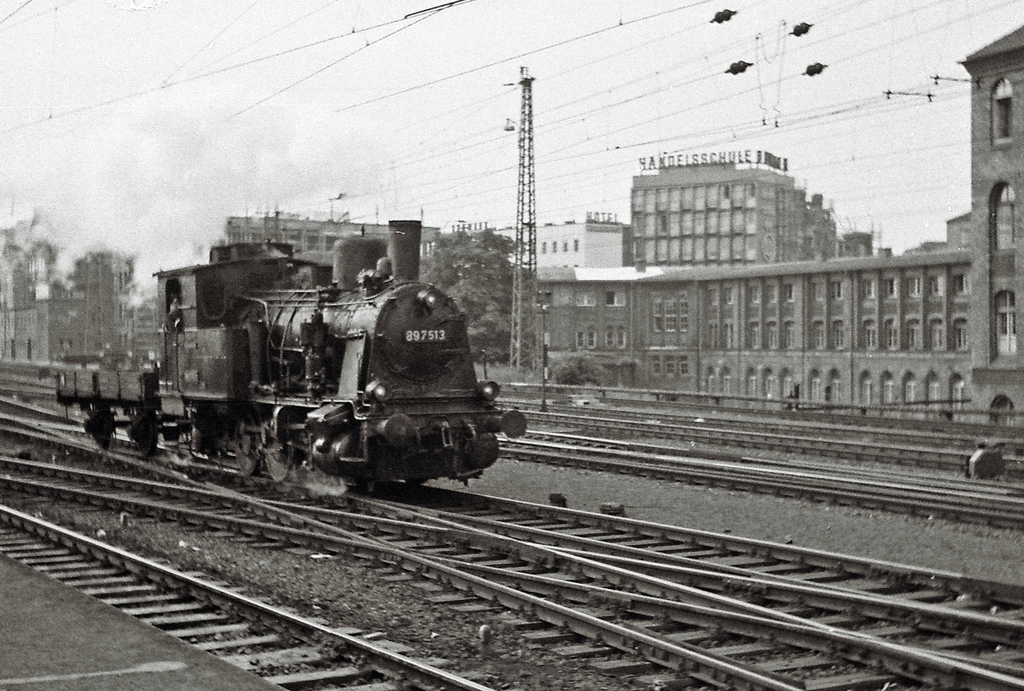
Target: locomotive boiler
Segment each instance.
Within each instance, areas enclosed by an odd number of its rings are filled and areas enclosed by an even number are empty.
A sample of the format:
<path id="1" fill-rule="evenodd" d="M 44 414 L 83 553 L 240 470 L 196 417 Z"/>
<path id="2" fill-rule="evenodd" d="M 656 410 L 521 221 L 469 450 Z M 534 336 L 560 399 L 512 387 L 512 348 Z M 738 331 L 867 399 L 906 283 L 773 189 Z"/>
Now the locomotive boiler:
<path id="1" fill-rule="evenodd" d="M 87 428 L 103 445 L 118 424 L 126 425 L 133 440 L 153 450 L 159 436 L 187 441 L 194 452 L 226 461 L 248 476 L 261 471 L 280 482 L 299 467 L 369 485 L 381 481 L 419 482 L 434 478 L 468 479 L 479 475 L 499 457 L 498 433 L 513 437 L 524 434 L 527 420 L 519 410 L 501 410 L 495 401 L 500 389 L 495 382 L 478 381 L 471 358 L 465 316 L 450 297 L 435 286 L 418 281 L 421 225 L 415 221 L 392 221 L 389 243 L 380 238 L 354 237 L 337 243 L 333 268 L 301 259 L 288 244 L 246 243 L 212 248 L 209 264 L 158 272 L 158 302 L 167 317 L 162 330 L 163 353 L 157 381 L 153 372 L 112 381 L 109 374 L 60 375 L 58 397 L 66 403 L 79 402 L 88 412 Z M 128 417 L 118 423 L 118 409 Z"/>

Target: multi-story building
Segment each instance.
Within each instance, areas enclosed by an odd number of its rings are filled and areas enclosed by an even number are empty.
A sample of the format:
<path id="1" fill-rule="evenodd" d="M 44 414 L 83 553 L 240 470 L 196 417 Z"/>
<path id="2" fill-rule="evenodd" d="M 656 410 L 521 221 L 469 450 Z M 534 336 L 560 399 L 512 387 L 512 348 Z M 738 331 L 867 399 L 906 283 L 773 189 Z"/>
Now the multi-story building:
<path id="1" fill-rule="evenodd" d="M 41 237 L 34 220 L 20 222 L 4 232 L 2 255 L 0 259 L 0 324 L 3 330 L 0 357 L 5 359 L 47 361 L 62 359 L 94 359 L 106 356 L 120 358 L 131 356 L 135 338 L 135 312 L 131 304 L 132 284 L 132 259 L 112 252 L 92 252 L 76 260 L 73 272 L 67 277 L 59 276 L 56 271 L 57 249 Z"/>
<path id="2" fill-rule="evenodd" d="M 813 195 L 808 202 L 806 190 L 797 187 L 793 178 L 785 173 L 789 163 L 767 152 L 747 150 L 706 155 L 684 154 L 663 156 L 640 161 L 645 172 L 633 178 L 632 197 L 633 260 L 651 266 L 690 266 L 788 262 L 836 256 L 836 223 L 830 209 L 824 207 L 822 195 Z"/>
<path id="3" fill-rule="evenodd" d="M 1023 228 L 1021 210 L 1016 204 L 1016 188 L 1024 184 L 1024 108 L 1020 107 L 1020 95 L 1024 93 L 1024 26 L 965 58 L 963 65 L 971 76 L 972 210 L 970 221 L 972 266 L 971 330 L 973 334 L 971 356 L 973 390 L 979 402 L 1003 410 L 1024 403 L 1024 355 L 1018 347 L 1016 293 L 1024 290 L 1024 235 L 1018 229 Z"/>
<path id="4" fill-rule="evenodd" d="M 754 168 L 742 171 L 730 162 L 706 167 L 651 160 L 645 167 L 658 173 L 635 177 L 632 202 L 637 265 L 616 270 L 562 268 L 540 271 L 541 286 L 554 294 L 549 317 L 551 352 L 590 351 L 606 368 L 608 383 L 768 398 L 795 396 L 817 402 L 861 406 L 881 404 L 954 407 L 1007 411 L 1024 402 L 1024 354 L 1018 349 L 1016 293 L 1024 289 L 1024 233 L 1015 193 L 1024 170 L 1024 108 L 1014 107 L 1014 94 L 1024 93 L 1024 26 L 970 56 L 963 63 L 972 78 L 972 210 L 949 221 L 946 242 L 926 243 L 917 251 L 893 258 L 887 251 L 873 257 L 870 233 L 847 234 L 833 253 L 834 229 L 830 214 L 820 214 L 816 223 L 801 225 L 803 193 L 777 171 Z"/>
<path id="5" fill-rule="evenodd" d="M 330 264 L 329 255 L 339 239 L 361 235 L 388 239 L 389 225 L 355 223 L 348 220 L 315 220 L 295 214 L 277 212 L 273 214 L 258 216 L 227 217 L 225 227 L 223 244 L 266 241 L 291 244 L 297 253 L 309 255 L 321 255 L 321 259 Z M 424 256 L 430 254 L 439 231 L 437 227 L 423 227 L 421 238 L 421 252 Z"/>

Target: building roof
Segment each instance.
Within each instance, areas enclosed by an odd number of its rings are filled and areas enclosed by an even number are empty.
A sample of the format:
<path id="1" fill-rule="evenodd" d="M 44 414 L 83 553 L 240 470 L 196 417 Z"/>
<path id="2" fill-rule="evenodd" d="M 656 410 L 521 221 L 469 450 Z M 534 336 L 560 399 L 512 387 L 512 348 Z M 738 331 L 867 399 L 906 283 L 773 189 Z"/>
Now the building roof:
<path id="1" fill-rule="evenodd" d="M 560 267 L 538 269 L 538 280 L 549 283 L 584 282 L 592 283 L 667 282 L 743 279 L 758 277 L 803 275 L 820 273 L 922 267 L 961 263 L 970 264 L 970 252 L 963 250 L 906 254 L 895 257 L 878 256 L 830 259 L 826 261 L 813 261 L 735 266 L 666 267 L 647 267 L 643 272 L 634 267 L 599 269 Z"/>
<path id="2" fill-rule="evenodd" d="M 974 53 L 970 54 L 962 63 L 968 63 L 1024 48 L 1024 25 L 1008 34 L 984 47 Z"/>

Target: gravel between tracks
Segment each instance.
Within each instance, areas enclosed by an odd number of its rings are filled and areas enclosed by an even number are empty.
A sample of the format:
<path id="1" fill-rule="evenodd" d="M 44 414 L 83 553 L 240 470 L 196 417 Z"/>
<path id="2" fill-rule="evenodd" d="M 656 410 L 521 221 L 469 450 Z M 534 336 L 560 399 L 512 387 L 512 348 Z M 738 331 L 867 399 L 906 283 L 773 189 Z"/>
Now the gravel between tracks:
<path id="1" fill-rule="evenodd" d="M 169 523 L 130 520 L 124 529 L 113 514 L 44 501 L 27 503 L 18 498 L 0 498 L 90 535 L 102 529 L 108 542 L 232 584 L 246 583 L 248 593 L 334 626 L 355 626 L 366 632 L 385 632 L 388 639 L 414 647 L 417 656 L 447 659 L 453 669 L 494 688 L 528 691 L 554 689 L 651 689 L 653 681 L 609 678 L 589 668 L 586 661 L 567 660 L 546 648 L 530 645 L 492 613 L 464 615 L 427 602 L 428 595 L 413 581 L 389 582 L 385 571 L 358 560 L 313 558 L 308 552 L 261 549 Z M 1019 567 L 1024 561 L 1024 537 L 1020 533 L 806 502 L 511 461 L 500 461 L 482 477 L 470 484 L 470 490 L 545 503 L 550 492 L 564 493 L 571 508 L 597 510 L 603 502 L 621 502 L 630 517 L 838 551 L 950 571 L 1006 582 L 1024 583 Z M 476 631 L 486 622 L 496 631 L 493 653 L 485 658 L 480 655 Z M 451 483 L 434 482 L 440 486 L 462 486 Z"/>

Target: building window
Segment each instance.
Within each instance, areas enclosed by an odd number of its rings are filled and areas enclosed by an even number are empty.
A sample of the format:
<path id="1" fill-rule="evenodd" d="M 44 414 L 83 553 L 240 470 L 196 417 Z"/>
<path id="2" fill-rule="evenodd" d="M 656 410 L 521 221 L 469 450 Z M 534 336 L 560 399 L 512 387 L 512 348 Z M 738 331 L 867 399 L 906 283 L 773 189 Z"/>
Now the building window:
<path id="1" fill-rule="evenodd" d="M 724 347 L 731 350 L 735 345 L 735 327 L 733 322 L 726 322 L 724 325 Z"/>
<path id="2" fill-rule="evenodd" d="M 761 300 L 761 291 L 759 285 L 754 284 L 749 286 L 748 291 L 749 291 L 750 299 L 751 304 L 759 304 Z"/>
<path id="3" fill-rule="evenodd" d="M 866 299 L 872 299 L 876 297 L 876 287 L 875 282 L 873 278 L 869 279 L 865 279 L 862 284 L 863 296 Z"/>
<path id="4" fill-rule="evenodd" d="M 664 327 L 663 308 L 663 301 L 660 299 L 655 299 L 653 302 L 652 314 L 653 318 L 652 330 L 655 332 L 662 332 Z"/>
<path id="5" fill-rule="evenodd" d="M 916 350 L 921 348 L 921 323 L 913 318 L 907 322 L 906 329 L 906 345 L 909 350 Z"/>
<path id="6" fill-rule="evenodd" d="M 788 283 L 783 286 L 784 295 L 784 299 L 788 302 L 794 301 L 794 284 Z"/>
<path id="7" fill-rule="evenodd" d="M 687 295 L 683 294 L 679 296 L 679 333 L 688 333 L 689 317 L 689 307 Z"/>
<path id="8" fill-rule="evenodd" d="M 665 357 L 665 375 L 668 377 L 675 377 L 676 371 L 675 364 L 675 360 L 671 357 Z"/>
<path id="9" fill-rule="evenodd" d="M 885 293 L 887 297 L 895 297 L 897 290 L 897 282 L 896 278 L 892 277 L 888 277 L 883 280 Z"/>
<path id="10" fill-rule="evenodd" d="M 563 243 L 563 252 L 568 252 L 568 243 L 569 242 L 565 241 Z"/>
<path id="11" fill-rule="evenodd" d="M 940 276 L 930 276 L 928 280 L 929 288 L 929 296 L 944 296 L 944 277 Z"/>
<path id="12" fill-rule="evenodd" d="M 966 400 L 966 384 L 964 380 L 957 375 L 954 375 L 951 386 L 952 399 L 954 403 L 954 407 L 958 409 L 962 409 Z"/>
<path id="13" fill-rule="evenodd" d="M 708 330 L 708 348 L 719 348 L 719 323 L 710 323 Z"/>
<path id="14" fill-rule="evenodd" d="M 841 281 L 833 281 L 831 284 L 831 295 L 834 300 L 843 300 L 843 285 Z"/>
<path id="15" fill-rule="evenodd" d="M 840 350 L 845 348 L 845 329 L 843 321 L 837 320 L 832 323 L 832 330 L 833 348 Z"/>
<path id="16" fill-rule="evenodd" d="M 824 284 L 820 282 L 814 282 L 812 285 L 813 297 L 814 301 L 819 302 L 824 301 Z"/>
<path id="17" fill-rule="evenodd" d="M 651 369 L 652 375 L 661 375 L 661 359 L 657 356 L 653 356 L 651 362 Z"/>
<path id="18" fill-rule="evenodd" d="M 589 349 L 595 349 L 597 341 L 597 336 L 596 332 L 593 327 L 590 327 L 587 333 L 587 340 L 586 347 Z"/>
<path id="19" fill-rule="evenodd" d="M 995 296 L 997 324 L 997 353 L 1002 354 L 1016 353 L 1016 325 L 1015 302 L 1015 293 L 1011 291 L 1002 291 Z"/>
<path id="20" fill-rule="evenodd" d="M 728 286 L 723 288 L 724 296 L 726 305 L 733 305 L 735 302 L 734 289 L 732 286 Z"/>
<path id="21" fill-rule="evenodd" d="M 995 86 L 992 93 L 992 136 L 994 142 L 1012 137 L 1012 87 L 1008 79 L 1000 79 Z"/>
<path id="22" fill-rule="evenodd" d="M 990 205 L 990 233 L 996 250 L 1008 249 L 1015 245 L 1015 225 L 1014 218 L 1015 196 L 1014 190 L 1010 185 L 1003 183 L 996 187 Z"/>
<path id="23" fill-rule="evenodd" d="M 581 331 L 577 331 L 575 337 L 575 345 L 577 349 L 583 349 L 585 346 L 585 334 Z"/>
<path id="24" fill-rule="evenodd" d="M 579 250 L 579 241 L 580 240 L 576 239 L 573 241 L 574 245 L 574 252 L 578 252 Z"/>
<path id="25" fill-rule="evenodd" d="M 940 381 L 932 375 L 929 375 L 932 377 L 928 380 L 927 387 L 927 400 L 931 402 L 937 402 L 942 400 L 940 389 Z"/>
<path id="26" fill-rule="evenodd" d="M 611 326 L 606 327 L 605 348 L 611 348 L 615 347 L 615 329 Z"/>
<path id="27" fill-rule="evenodd" d="M 688 362 L 688 356 L 680 356 L 678 359 L 678 371 L 680 375 L 685 375 L 689 373 Z"/>
<path id="28" fill-rule="evenodd" d="M 768 286 L 768 303 L 776 303 L 778 300 L 778 292 L 777 285 L 773 284 Z"/>
<path id="29" fill-rule="evenodd" d="M 797 346 L 795 332 L 795 326 L 793 322 L 788 321 L 784 323 L 784 329 L 783 338 L 784 336 L 783 348 L 788 349 L 792 349 Z"/>
<path id="30" fill-rule="evenodd" d="M 541 245 L 541 253 L 546 255 L 547 251 L 547 242 L 543 242 Z"/>
<path id="31" fill-rule="evenodd" d="M 877 328 L 874 321 L 868 320 L 863 323 L 863 347 L 866 349 L 873 349 L 878 347 L 878 339 Z"/>
<path id="32" fill-rule="evenodd" d="M 889 319 L 884 322 L 884 336 L 886 348 L 892 350 L 897 349 L 899 346 L 898 332 L 893 319 Z"/>
<path id="33" fill-rule="evenodd" d="M 921 277 L 917 276 L 907 277 L 906 282 L 907 296 L 916 298 L 921 296 L 921 286 L 922 284 Z"/>
<path id="34" fill-rule="evenodd" d="M 958 351 L 969 351 L 969 334 L 967 321 L 963 319 L 960 319 L 954 322 L 955 346 Z"/>
<path id="35" fill-rule="evenodd" d="M 932 350 L 945 350 L 945 333 L 943 321 L 938 319 L 932 321 L 930 324 L 930 344 Z"/>
<path id="36" fill-rule="evenodd" d="M 677 327 L 677 311 L 676 313 L 677 303 L 673 300 L 666 300 L 664 303 L 664 328 L 666 332 L 675 332 Z"/>
<path id="37" fill-rule="evenodd" d="M 577 293 L 575 300 L 575 307 L 592 307 L 596 306 L 596 301 L 595 294 L 590 292 L 583 293 Z"/>
<path id="38" fill-rule="evenodd" d="M 719 306 L 719 291 L 717 287 L 710 287 L 709 290 L 709 301 L 710 305 L 715 306 Z"/>
<path id="39" fill-rule="evenodd" d="M 953 290 L 955 295 L 964 295 L 969 294 L 969 276 L 965 274 L 957 274 L 953 276 Z"/>
<path id="40" fill-rule="evenodd" d="M 895 390 L 894 381 L 890 374 L 886 373 L 883 377 L 882 385 L 883 403 L 886 404 L 893 404 L 895 401 Z"/>
<path id="41" fill-rule="evenodd" d="M 750 349 L 759 349 L 761 346 L 761 339 L 760 322 L 751 322 L 748 329 L 748 334 L 747 347 Z"/>
<path id="42" fill-rule="evenodd" d="M 628 339 L 627 330 L 623 327 L 620 326 L 617 330 L 617 344 L 618 348 L 623 349 L 627 348 Z"/>
<path id="43" fill-rule="evenodd" d="M 824 323 L 820 322 L 816 322 L 813 324 L 814 344 L 815 349 L 820 350 L 824 350 L 826 346 L 825 327 Z"/>
<path id="44" fill-rule="evenodd" d="M 866 372 L 861 382 L 861 404 L 869 405 L 873 403 L 873 383 L 869 376 Z"/>
<path id="45" fill-rule="evenodd" d="M 769 349 L 778 349 L 778 325 L 774 322 L 768 322 L 766 326 L 767 343 L 766 347 Z"/>
<path id="46" fill-rule="evenodd" d="M 605 296 L 605 306 L 611 306 L 620 307 L 625 305 L 624 293 L 621 291 L 606 291 Z"/>
<path id="47" fill-rule="evenodd" d="M 903 400 L 906 403 L 912 403 L 917 401 L 917 381 L 911 376 L 906 379 L 904 383 Z"/>

